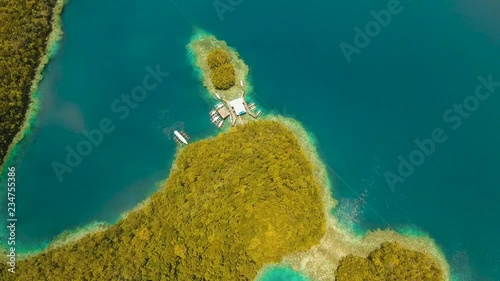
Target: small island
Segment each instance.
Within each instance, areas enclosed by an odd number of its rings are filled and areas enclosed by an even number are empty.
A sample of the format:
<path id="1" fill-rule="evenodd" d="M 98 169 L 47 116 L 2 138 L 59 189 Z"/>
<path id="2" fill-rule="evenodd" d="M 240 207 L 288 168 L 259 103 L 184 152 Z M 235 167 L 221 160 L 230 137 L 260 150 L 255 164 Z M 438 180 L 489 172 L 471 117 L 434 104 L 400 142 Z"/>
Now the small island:
<path id="1" fill-rule="evenodd" d="M 194 67 L 198 72 L 199 76 L 208 92 L 213 98 L 218 99 L 216 95 L 228 100 L 240 97 L 242 91 L 250 92 L 251 89 L 246 82 L 249 71 L 249 67 L 245 63 L 239 56 L 237 52 L 228 46 L 226 42 L 219 40 L 212 35 L 202 31 L 198 31 L 191 40 L 187 47 L 190 56 Z"/>
<path id="2" fill-rule="evenodd" d="M 230 126 L 235 126 L 238 122 L 243 125 L 250 115 L 254 120 L 261 114 L 261 111 L 255 112 L 256 108 L 255 102 L 248 104 L 245 98 L 246 92 L 251 92 L 252 88 L 246 82 L 249 68 L 239 56 L 238 53 L 231 48 L 223 41 L 217 39 L 213 36 L 202 31 L 198 31 L 187 47 L 193 65 L 198 71 L 199 76 L 213 101 L 219 101 L 210 113 L 211 122 L 219 128 L 223 127 L 225 118 L 230 118 Z"/>

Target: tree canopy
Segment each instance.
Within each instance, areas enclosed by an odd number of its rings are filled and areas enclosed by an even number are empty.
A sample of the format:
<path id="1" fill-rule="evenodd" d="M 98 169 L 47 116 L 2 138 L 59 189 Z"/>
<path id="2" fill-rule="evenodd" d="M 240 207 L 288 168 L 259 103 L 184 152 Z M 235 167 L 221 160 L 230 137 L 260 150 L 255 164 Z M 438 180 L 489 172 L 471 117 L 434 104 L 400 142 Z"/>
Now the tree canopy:
<path id="1" fill-rule="evenodd" d="M 227 90 L 235 85 L 236 77 L 235 70 L 233 65 L 230 60 L 229 54 L 225 51 L 221 49 L 214 49 L 208 54 L 207 59 L 207 63 L 210 69 L 210 77 L 213 84 L 216 89 L 223 90 Z"/>
<path id="2" fill-rule="evenodd" d="M 211 72 L 211 79 L 216 89 L 226 90 L 234 86 L 235 84 L 235 72 L 234 68 L 232 64 L 225 64 L 223 65 L 218 67 Z"/>
<path id="3" fill-rule="evenodd" d="M 47 38 L 51 30 L 51 15 L 57 0 L 24 1 L 14 0 L 2 0 L 0 7 L 0 39 L 2 43 L 0 47 L 0 163 L 2 163 L 8 148 L 14 137 L 20 129 L 30 100 L 30 88 L 42 55 L 46 52 Z"/>
<path id="4" fill-rule="evenodd" d="M 210 68 L 210 69 L 214 69 L 225 64 L 230 63 L 230 58 L 227 52 L 221 49 L 215 49 L 209 53 L 207 57 L 207 62 Z"/>
<path id="5" fill-rule="evenodd" d="M 19 262 L 15 275 L 0 267 L 0 280 L 197 280 L 253 280 L 263 265 L 280 261 L 282 257 L 300 251 L 304 251 L 317 244 L 325 233 L 326 223 L 321 190 L 313 176 L 313 167 L 294 135 L 286 126 L 274 121 L 260 120 L 235 128 L 212 139 L 202 140 L 188 145 L 176 158 L 173 169 L 164 187 L 153 195 L 144 207 L 135 211 L 106 230 L 88 235 L 77 242 L 53 249 Z"/>

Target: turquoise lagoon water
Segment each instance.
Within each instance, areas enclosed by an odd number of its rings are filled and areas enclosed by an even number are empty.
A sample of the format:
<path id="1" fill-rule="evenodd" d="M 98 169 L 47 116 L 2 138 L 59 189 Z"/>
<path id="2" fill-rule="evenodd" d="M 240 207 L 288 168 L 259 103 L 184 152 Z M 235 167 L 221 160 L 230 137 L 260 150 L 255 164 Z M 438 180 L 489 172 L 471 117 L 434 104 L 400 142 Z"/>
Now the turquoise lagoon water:
<path id="1" fill-rule="evenodd" d="M 307 281 L 308 279 L 302 275 L 291 269 L 284 267 L 274 267 L 269 269 L 264 272 L 263 276 L 257 279 L 259 281 Z"/>
<path id="2" fill-rule="evenodd" d="M 39 249 L 64 230 L 82 227 L 94 221 L 115 222 L 123 212 L 130 209 L 157 189 L 156 183 L 167 177 L 176 148 L 167 133 L 174 128 L 183 128 L 195 139 L 216 134 L 206 115 L 211 102 L 201 98 L 205 93 L 190 64 L 185 46 L 198 26 L 235 46 L 250 68 L 255 100 L 260 108 L 296 118 L 316 137 L 321 158 L 330 168 L 334 196 L 341 201 L 336 213 L 344 223 L 359 231 L 387 226 L 406 231 L 429 233 L 442 249 L 459 280 L 499 280 L 500 230 L 497 217 L 500 211 L 500 132 L 500 89 L 484 100 L 455 131 L 442 115 L 474 93 L 480 75 L 500 80 L 500 23 L 494 13 L 500 9 L 495 1 L 442 1 L 436 3 L 401 1 L 402 11 L 348 63 L 339 47 L 340 42 L 353 43 L 356 26 L 363 27 L 372 19 L 370 11 L 384 9 L 389 1 L 326 1 L 311 3 L 295 1 L 244 1 L 219 17 L 211 1 L 121 1 L 119 7 L 112 1 L 71 0 L 63 15 L 65 35 L 57 54 L 47 67 L 40 88 L 41 110 L 32 130 L 8 164 L 18 168 L 17 211 L 18 220 L 17 237 L 19 247 L 24 251 Z M 108 118 L 115 127 L 71 173 L 66 173 L 60 182 L 52 168 L 52 162 L 65 163 L 67 146 L 74 148 L 86 137 L 79 132 L 98 128 L 102 118 Z M 391 189 L 384 176 L 387 171 L 397 173 L 400 154 L 406 159 L 417 147 L 413 140 L 430 138 L 435 128 L 441 128 L 448 138 L 404 180 Z M 170 74 L 121 121 L 122 113 L 111 108 L 113 102 L 139 85 L 148 73 L 146 67 L 157 67 Z"/>

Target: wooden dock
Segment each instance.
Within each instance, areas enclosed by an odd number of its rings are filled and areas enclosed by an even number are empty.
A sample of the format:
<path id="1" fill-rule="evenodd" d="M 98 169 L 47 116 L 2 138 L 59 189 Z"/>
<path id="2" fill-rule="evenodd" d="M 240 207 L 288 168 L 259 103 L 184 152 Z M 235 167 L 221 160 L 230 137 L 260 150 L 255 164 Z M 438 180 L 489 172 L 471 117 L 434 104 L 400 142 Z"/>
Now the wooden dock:
<path id="1" fill-rule="evenodd" d="M 243 124 L 243 120 L 240 115 L 238 115 L 235 111 L 235 109 L 231 105 L 231 101 L 222 98 L 221 100 L 226 104 L 229 111 L 231 123 L 231 127 L 235 125 L 238 119 L 239 119 L 241 124 Z M 261 112 L 262 111 L 260 111 L 256 113 L 253 112 L 256 107 L 254 103 L 252 103 L 250 107 L 246 102 L 244 98 L 245 92 L 243 91 L 240 97 L 242 101 L 242 103 L 246 113 L 254 118 L 258 118 L 259 115 L 260 117 Z"/>

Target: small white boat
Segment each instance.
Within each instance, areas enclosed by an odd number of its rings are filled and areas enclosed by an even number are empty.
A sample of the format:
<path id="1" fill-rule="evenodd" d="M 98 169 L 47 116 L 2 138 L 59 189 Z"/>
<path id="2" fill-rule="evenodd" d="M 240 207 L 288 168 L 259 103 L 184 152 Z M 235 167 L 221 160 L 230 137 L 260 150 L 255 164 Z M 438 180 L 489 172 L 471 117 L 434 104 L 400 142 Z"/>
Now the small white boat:
<path id="1" fill-rule="evenodd" d="M 240 86 L 243 86 L 244 84 L 242 80 L 240 80 Z"/>
<path id="2" fill-rule="evenodd" d="M 217 110 L 223 107 L 225 105 L 222 103 L 218 103 L 215 108 L 217 109 L 215 110 Z"/>
<path id="3" fill-rule="evenodd" d="M 187 146 L 188 143 L 184 136 L 176 130 L 175 129 L 174 134 L 177 139 L 178 140 L 184 144 L 186 144 Z"/>
<path id="4" fill-rule="evenodd" d="M 219 128 L 223 125 L 223 120 L 221 120 L 217 125 L 218 129 Z"/>
<path id="5" fill-rule="evenodd" d="M 220 100 L 221 100 L 221 98 L 219 94 L 217 93 L 215 93 L 216 98 Z"/>

